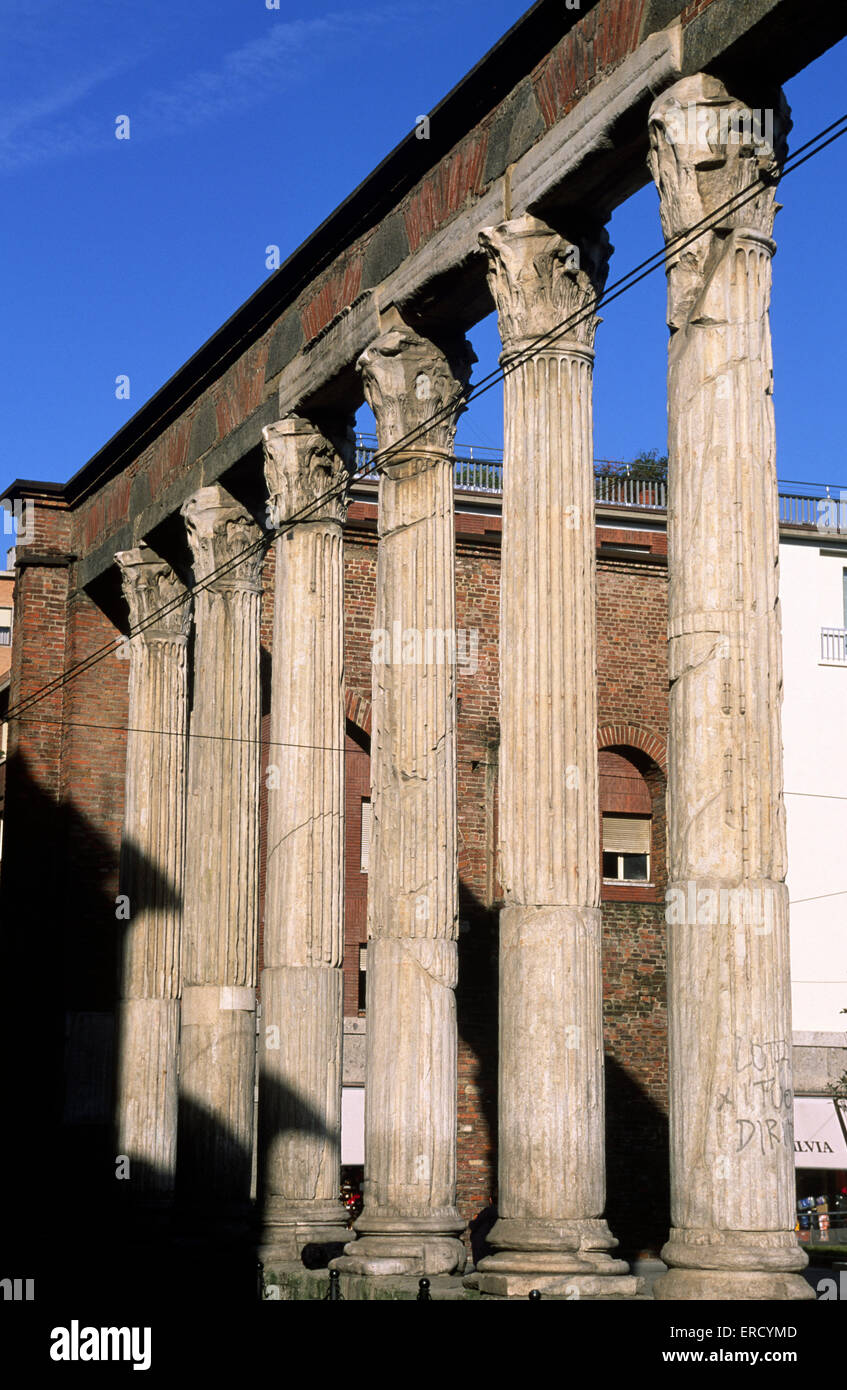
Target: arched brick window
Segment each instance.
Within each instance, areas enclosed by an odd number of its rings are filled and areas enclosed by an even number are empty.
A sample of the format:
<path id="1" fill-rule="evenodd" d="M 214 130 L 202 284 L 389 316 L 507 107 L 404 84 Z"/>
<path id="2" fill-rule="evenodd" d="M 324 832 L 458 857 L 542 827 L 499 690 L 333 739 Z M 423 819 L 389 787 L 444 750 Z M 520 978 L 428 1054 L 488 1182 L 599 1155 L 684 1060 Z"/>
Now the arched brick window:
<path id="1" fill-rule="evenodd" d="M 655 737 L 639 730 L 639 743 L 615 742 L 601 730 L 598 753 L 600 826 L 602 865 L 602 899 L 627 899 L 658 902 L 663 898 L 665 882 L 665 779 L 663 767 L 658 760 L 664 751 Z M 643 745 L 649 738 L 651 747 L 648 753 Z"/>
<path id="2" fill-rule="evenodd" d="M 636 882 L 644 884 L 651 882 L 652 817 L 652 800 L 649 789 L 638 767 L 621 750 L 601 749 L 598 754 L 602 840 L 603 879 L 615 882 Z"/>

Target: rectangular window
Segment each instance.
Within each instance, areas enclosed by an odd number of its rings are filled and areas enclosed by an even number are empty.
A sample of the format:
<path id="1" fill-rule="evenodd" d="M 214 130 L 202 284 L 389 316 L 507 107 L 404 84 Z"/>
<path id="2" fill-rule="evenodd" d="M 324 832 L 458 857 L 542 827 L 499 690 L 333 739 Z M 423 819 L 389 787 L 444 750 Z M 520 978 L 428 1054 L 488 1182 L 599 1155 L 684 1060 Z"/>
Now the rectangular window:
<path id="1" fill-rule="evenodd" d="M 361 803 L 361 829 L 360 852 L 360 868 L 362 873 L 367 874 L 369 870 L 369 860 L 371 825 L 371 803 L 369 799 L 363 799 Z"/>
<path id="2" fill-rule="evenodd" d="M 13 610 L 9 607 L 0 607 L 0 646 L 7 646 L 11 645 L 11 638 L 12 618 Z"/>
<path id="3" fill-rule="evenodd" d="M 843 625 L 845 630 L 847 630 L 847 568 L 844 568 L 842 577 L 843 579 Z"/>
<path id="4" fill-rule="evenodd" d="M 627 816 L 609 813 L 602 816 L 602 840 L 603 878 L 607 880 L 645 883 L 650 880 L 650 850 L 651 818 Z"/>
<path id="5" fill-rule="evenodd" d="M 358 1012 L 363 1013 L 366 1009 L 366 990 L 367 968 L 367 945 L 359 945 L 358 997 Z"/>

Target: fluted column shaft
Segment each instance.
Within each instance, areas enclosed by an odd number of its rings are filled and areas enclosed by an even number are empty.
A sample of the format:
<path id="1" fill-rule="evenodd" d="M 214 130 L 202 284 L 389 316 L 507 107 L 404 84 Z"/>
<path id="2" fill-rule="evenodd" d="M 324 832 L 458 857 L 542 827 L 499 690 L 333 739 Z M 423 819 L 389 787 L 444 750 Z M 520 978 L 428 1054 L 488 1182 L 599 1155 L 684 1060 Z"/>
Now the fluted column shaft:
<path id="1" fill-rule="evenodd" d="M 259 1096 L 263 1230 L 260 1256 L 267 1271 L 276 1262 L 299 1258 L 308 1244 L 313 1261 L 317 1244 L 338 1255 L 346 1233 L 346 1210 L 340 1202 L 341 1066 L 343 1033 L 344 823 L 343 563 L 342 536 L 352 436 L 338 450 L 307 420 L 292 416 L 263 430 L 271 523 L 277 528 L 271 715 L 271 764 L 275 776 L 269 778 L 266 895 Z"/>
<path id="2" fill-rule="evenodd" d="M 789 123 L 785 106 L 776 112 L 774 143 L 738 134 L 751 115 L 713 78 L 698 74 L 671 87 L 650 109 L 651 170 L 658 185 L 665 238 L 678 236 L 760 177 L 760 192 L 742 207 L 718 213 L 718 225 L 681 252 L 669 247 L 669 661 L 670 665 L 668 919 L 672 1233 L 662 1255 L 672 1270 L 657 1284 L 656 1297 L 674 1299 L 814 1297 L 798 1272 L 807 1262 L 794 1237 L 794 1170 L 785 824 L 782 791 L 780 612 L 778 598 L 778 517 L 769 318 L 774 193 Z"/>
<path id="3" fill-rule="evenodd" d="M 191 713 L 188 788 L 180 1095 L 179 1180 L 185 1203 L 204 1207 L 212 1221 L 241 1214 L 249 1201 L 252 1162 L 258 907 L 258 848 L 260 753 L 260 656 L 259 625 L 261 553 L 238 559 L 262 534 L 247 512 L 218 485 L 202 489 L 182 507 L 199 584 L 195 596 L 194 693 Z"/>
<path id="4" fill-rule="evenodd" d="M 517 1293 L 566 1281 L 585 1295 L 607 1286 L 610 1276 L 626 1275 L 627 1266 L 605 1253 L 616 1244 L 603 1218 L 605 1194 L 599 823 L 596 725 L 595 547 L 592 428 L 593 300 L 604 282 L 609 248 L 605 232 L 579 245 L 565 241 L 529 214 L 482 233 L 503 342 L 505 427 L 500 637 L 500 869 L 505 899 L 500 925 L 499 1219 L 488 1238 L 500 1251 L 481 1262 L 477 1285 L 487 1293 Z M 537 347 L 530 340 L 570 318 L 570 327 L 554 341 Z"/>
<path id="5" fill-rule="evenodd" d="M 186 591 L 170 567 L 146 546 L 116 554 L 133 628 L 146 624 L 129 640 L 129 698 L 124 822 L 120 867 L 119 923 L 125 921 L 120 948 L 116 1096 L 118 1154 L 129 1158 L 129 1196 L 172 1198 L 176 1172 L 177 1086 L 181 976 L 181 933 L 185 831 L 187 688 L 187 628 L 191 617 Z"/>
<path id="6" fill-rule="evenodd" d="M 359 358 L 367 398 L 375 413 L 381 453 L 376 615 L 373 635 L 372 820 L 369 879 L 365 1189 L 363 1213 L 355 1225 L 360 1237 L 339 1266 L 374 1273 L 445 1273 L 464 1266 L 464 1248 L 457 1237 L 464 1224 L 456 1209 L 457 1043 L 455 1002 L 458 920 L 455 651 L 454 525 L 452 443 L 473 355 L 462 341 L 449 358 L 432 344 L 406 329 L 391 329 Z M 440 411 L 439 421 L 403 450 L 391 447 Z"/>

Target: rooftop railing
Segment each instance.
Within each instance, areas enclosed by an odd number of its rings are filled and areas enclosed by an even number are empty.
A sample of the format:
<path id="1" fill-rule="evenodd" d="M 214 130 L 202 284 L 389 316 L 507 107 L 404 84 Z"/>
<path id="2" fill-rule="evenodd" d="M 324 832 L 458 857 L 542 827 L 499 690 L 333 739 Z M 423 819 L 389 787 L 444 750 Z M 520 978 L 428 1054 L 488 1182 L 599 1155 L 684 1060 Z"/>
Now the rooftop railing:
<path id="1" fill-rule="evenodd" d="M 847 534 L 847 490 L 832 485 L 785 481 L 779 488 L 779 519 L 781 524 L 814 527 L 819 530 Z M 663 512 L 667 506 L 667 484 L 661 480 L 645 480 L 623 474 L 611 475 L 604 470 L 609 460 L 596 460 L 595 501 L 601 505 Z M 495 497 L 502 493 L 503 465 L 502 450 L 486 446 L 457 446 L 454 458 L 455 487 L 457 491 Z M 356 466 L 358 472 L 369 467 L 377 451 L 374 436 L 357 435 Z"/>

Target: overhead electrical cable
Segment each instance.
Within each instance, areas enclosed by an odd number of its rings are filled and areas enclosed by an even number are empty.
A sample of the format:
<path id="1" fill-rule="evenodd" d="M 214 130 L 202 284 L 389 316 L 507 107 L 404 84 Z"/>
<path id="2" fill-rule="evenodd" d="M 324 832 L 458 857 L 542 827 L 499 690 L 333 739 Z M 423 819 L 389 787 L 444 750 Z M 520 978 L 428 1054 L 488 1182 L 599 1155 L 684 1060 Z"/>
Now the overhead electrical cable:
<path id="1" fill-rule="evenodd" d="M 597 310 L 619 298 L 660 267 L 677 257 L 702 235 L 720 225 L 728 213 L 737 211 L 767 188 L 775 185 L 847 132 L 847 112 L 811 138 L 788 159 L 776 179 L 759 176 L 687 230 L 676 234 L 659 249 L 597 295 L 582 309 L 531 340 L 465 393 L 468 401 L 478 398 L 544 349 L 594 315 Z M 18 718 L 36 704 L 61 690 L 66 684 L 121 648 L 126 641 L 152 626 L 169 613 L 183 606 L 190 595 L 205 589 L 252 556 L 268 548 L 273 541 L 328 502 L 345 494 L 351 485 L 377 471 L 386 462 L 426 436 L 435 425 L 451 417 L 456 407 L 452 402 L 436 410 L 430 417 L 374 456 L 370 463 L 296 512 L 266 537 L 261 537 L 206 576 L 185 586 L 185 592 L 164 604 L 118 638 L 102 646 L 23 699 L 6 713 L 6 721 Z"/>

